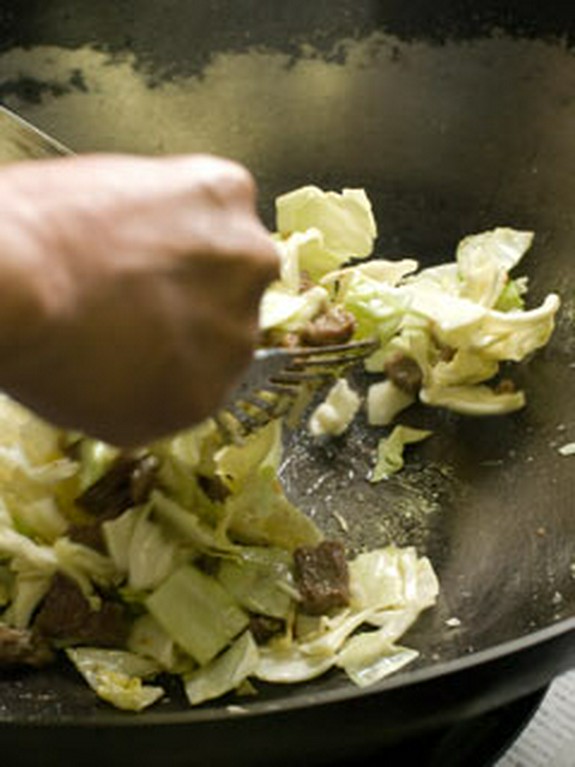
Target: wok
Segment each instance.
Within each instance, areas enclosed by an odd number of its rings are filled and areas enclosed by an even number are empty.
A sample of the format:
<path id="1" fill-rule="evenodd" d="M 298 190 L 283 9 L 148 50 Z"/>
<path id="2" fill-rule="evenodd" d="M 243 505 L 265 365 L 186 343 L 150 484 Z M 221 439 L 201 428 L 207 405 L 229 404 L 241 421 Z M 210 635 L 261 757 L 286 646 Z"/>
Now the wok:
<path id="1" fill-rule="evenodd" d="M 124 0 L 100 5 L 86 0 L 0 2 L 0 95 L 3 101 L 77 151 L 112 149 L 139 152 L 214 151 L 246 162 L 259 180 L 262 216 L 272 226 L 273 196 L 305 182 L 329 188 L 364 186 L 372 199 L 380 230 L 376 253 L 386 257 L 415 256 L 425 265 L 451 258 L 459 237 L 499 225 L 535 230 L 535 243 L 524 264 L 533 303 L 553 289 L 564 299 L 556 332 L 548 348 L 512 372 L 527 390 L 528 408 L 505 418 L 475 420 L 423 409 L 410 411 L 411 424 L 433 428 L 435 437 L 411 452 L 404 473 L 376 488 L 364 481 L 377 433 L 357 425 L 347 437 L 327 447 L 312 446 L 302 434 L 292 434 L 283 473 L 290 495 L 331 532 L 342 535 L 336 517 L 347 520 L 350 550 L 389 543 L 413 544 L 432 559 L 441 583 L 441 598 L 404 640 L 421 651 L 419 662 L 375 687 L 360 691 L 335 675 L 289 689 L 262 689 L 257 697 L 186 709 L 176 689 L 166 703 L 142 715 L 125 715 L 98 703 L 72 672 L 58 669 L 0 680 L 0 744 L 16 764 L 119 763 L 133 757 L 140 765 L 165 764 L 328 764 L 347 757 L 360 758 L 437 727 L 481 714 L 539 690 L 575 663 L 575 526 L 573 462 L 556 448 L 575 439 L 573 388 L 575 340 L 573 331 L 575 164 L 575 58 L 572 51 L 575 13 L 561 3 L 479 2 L 368 0 L 287 0 L 280 4 L 241 0 L 168 1 Z"/>

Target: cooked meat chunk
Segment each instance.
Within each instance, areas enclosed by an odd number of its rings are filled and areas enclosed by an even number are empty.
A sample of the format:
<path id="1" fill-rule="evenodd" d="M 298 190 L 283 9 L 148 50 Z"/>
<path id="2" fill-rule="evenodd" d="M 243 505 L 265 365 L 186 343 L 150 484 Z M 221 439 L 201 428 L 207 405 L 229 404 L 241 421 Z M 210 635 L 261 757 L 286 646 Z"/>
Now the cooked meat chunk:
<path id="1" fill-rule="evenodd" d="M 284 632 L 286 627 L 285 621 L 280 618 L 257 614 L 251 614 L 250 619 L 249 628 L 257 644 L 265 644 L 273 637 Z"/>
<path id="2" fill-rule="evenodd" d="M 124 511 L 147 500 L 155 482 L 158 465 L 157 460 L 152 456 L 134 458 L 123 456 L 117 460 L 103 476 L 88 488 L 76 499 L 76 503 L 93 516 L 94 521 L 72 525 L 68 532 L 69 539 L 105 553 L 106 547 L 102 531 L 102 523 L 118 516 Z"/>
<path id="3" fill-rule="evenodd" d="M 120 514 L 128 508 L 146 501 L 153 486 L 158 466 L 157 461 L 153 456 L 140 457 L 136 458 L 123 456 L 116 460 L 109 470 L 99 479 L 82 493 L 75 501 L 87 511 L 97 516 L 103 516 L 109 518 Z"/>
<path id="4" fill-rule="evenodd" d="M 34 622 L 34 628 L 49 639 L 64 641 L 68 643 L 87 643 L 95 646 L 110 647 L 118 647 L 124 645 L 128 631 L 128 621 L 125 608 L 121 604 L 103 599 L 99 610 L 93 609 L 75 582 L 63 575 L 57 574 L 53 579 L 52 585 L 41 606 Z"/>
<path id="5" fill-rule="evenodd" d="M 198 482 L 202 490 L 211 501 L 218 502 L 224 502 L 230 494 L 230 490 L 220 478 L 216 476 L 198 475 Z"/>
<path id="6" fill-rule="evenodd" d="M 517 391 L 516 385 L 510 378 L 504 378 L 499 381 L 495 387 L 495 392 L 498 394 L 511 394 Z"/>
<path id="7" fill-rule="evenodd" d="M 349 601 L 349 574 L 343 543 L 336 541 L 324 541 L 316 547 L 299 547 L 294 553 L 294 573 L 296 586 L 301 596 L 302 600 L 300 607 L 303 612 L 314 615 L 320 615 L 326 613 L 334 608 L 347 605 Z"/>
<path id="8" fill-rule="evenodd" d="M 75 524 L 70 526 L 67 533 L 67 537 L 74 542 L 79 543 L 95 550 L 101 553 L 107 553 L 107 549 L 102 530 L 102 523 L 106 518 L 96 521 L 90 524 Z"/>
<path id="9" fill-rule="evenodd" d="M 390 380 L 400 389 L 408 394 L 416 395 L 419 391 L 421 387 L 423 378 L 422 372 L 416 361 L 405 355 L 398 353 L 390 358 L 385 365 L 385 371 Z"/>
<path id="10" fill-rule="evenodd" d="M 302 345 L 298 333 L 290 331 L 283 331 L 276 329 L 272 329 L 260 334 L 258 345 L 265 348 L 275 347 L 290 348 L 297 348 Z"/>
<path id="11" fill-rule="evenodd" d="M 439 345 L 439 359 L 443 362 L 448 362 L 452 361 L 457 351 L 453 348 L 445 345 Z"/>
<path id="12" fill-rule="evenodd" d="M 0 623 L 0 669 L 4 670 L 23 666 L 42 667 L 54 661 L 54 653 L 46 640 L 34 631 L 14 628 Z"/>
<path id="13" fill-rule="evenodd" d="M 355 330 L 356 324 L 355 316 L 340 307 L 333 307 L 306 324 L 300 334 L 302 344 L 309 346 L 323 346 L 327 345 L 345 343 L 351 339 Z"/>

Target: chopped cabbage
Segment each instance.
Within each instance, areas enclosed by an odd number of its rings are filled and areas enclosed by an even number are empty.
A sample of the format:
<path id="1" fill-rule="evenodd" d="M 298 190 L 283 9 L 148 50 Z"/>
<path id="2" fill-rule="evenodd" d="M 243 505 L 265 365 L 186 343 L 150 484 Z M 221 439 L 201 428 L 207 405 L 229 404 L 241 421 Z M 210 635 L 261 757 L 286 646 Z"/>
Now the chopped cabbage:
<path id="1" fill-rule="evenodd" d="M 127 575 L 127 587 L 135 592 L 151 590 L 160 585 L 183 560 L 181 544 L 172 537 L 157 523 L 150 519 L 154 504 L 144 507 L 134 507 L 119 517 L 103 524 L 103 531 L 108 550 L 117 570 Z"/>
<path id="2" fill-rule="evenodd" d="M 400 549 L 391 546 L 362 554 L 350 563 L 351 586 L 353 597 L 351 606 L 330 617 L 325 616 L 315 623 L 315 630 L 307 631 L 301 641 L 288 643 L 284 638 L 261 649 L 259 663 L 255 674 L 257 678 L 274 683 L 295 683 L 315 678 L 334 666 L 341 667 L 356 684 L 365 685 L 381 680 L 384 676 L 397 670 L 417 658 L 417 651 L 399 646 L 395 643 L 414 622 L 421 612 L 434 604 L 439 591 L 439 585 L 431 564 L 426 557 L 419 558 L 413 548 Z M 369 624 L 378 628 L 372 631 L 356 633 L 359 628 Z"/>
<path id="3" fill-rule="evenodd" d="M 281 279 L 267 290 L 262 302 L 262 329 L 298 333 L 311 321 L 335 304 L 352 313 L 356 322 L 355 338 L 378 338 L 379 347 L 366 362 L 367 371 L 385 376 L 369 388 L 367 399 L 368 421 L 375 426 L 391 426 L 399 413 L 416 401 L 467 415 L 501 415 L 525 407 L 525 392 L 498 389 L 494 383 L 503 361 L 519 362 L 547 343 L 553 331 L 560 298 L 550 293 L 539 307 L 525 309 L 526 278 L 510 276 L 532 244 L 534 233 L 501 227 L 465 237 L 457 246 L 454 261 L 423 269 L 412 259 L 379 259 L 350 265 L 351 260 L 370 256 L 377 231 L 368 198 L 362 190 L 345 190 L 340 194 L 307 185 L 277 199 L 277 240 L 282 262 Z M 318 407 L 308 423 L 312 434 L 337 436 L 345 431 L 358 408 L 340 387 L 341 407 L 333 407 L 329 400 Z M 386 377 L 387 362 L 398 353 L 414 361 L 420 369 L 422 382 L 418 393 L 407 393 Z M 303 291 L 300 287 L 304 272 L 311 281 Z"/>
<path id="4" fill-rule="evenodd" d="M 362 189 L 344 189 L 341 194 L 334 192 L 325 192 L 314 186 L 307 186 L 281 196 L 276 201 L 277 229 L 283 237 L 312 230 L 321 232 L 323 242 L 316 240 L 316 247 L 304 249 L 300 254 L 300 269 L 306 271 L 312 279 L 317 279 L 328 272 L 337 268 L 352 258 L 365 258 L 372 253 L 373 245 L 377 232 L 370 201 Z"/>
<path id="5" fill-rule="evenodd" d="M 292 558 L 285 549 L 276 547 L 243 547 L 236 558 L 223 560 L 218 571 L 218 580 L 240 605 L 254 613 L 278 618 L 287 619 L 293 608 L 293 595 L 295 591 L 291 570 Z"/>
<path id="6" fill-rule="evenodd" d="M 405 446 L 411 444 L 423 441 L 431 435 L 431 431 L 412 428 L 400 425 L 396 425 L 393 429 L 391 433 L 388 437 L 382 438 L 379 442 L 377 452 L 377 461 L 369 481 L 374 483 L 388 478 L 402 469 L 404 464 L 404 460 L 403 455 Z"/>
<path id="7" fill-rule="evenodd" d="M 361 687 L 372 685 L 416 660 L 419 654 L 416 650 L 395 645 L 389 643 L 384 633 L 376 631 L 358 635 L 352 638 L 338 657 L 337 666 L 343 669 L 355 684 Z"/>
<path id="8" fill-rule="evenodd" d="M 350 564 L 352 606 L 357 610 L 371 609 L 376 611 L 409 607 L 412 602 L 420 608 L 431 607 L 438 593 L 438 582 L 430 562 L 426 557 L 419 557 L 413 546 L 403 547 L 389 546 L 385 548 L 360 553 Z"/>
<path id="9" fill-rule="evenodd" d="M 259 662 L 254 674 L 256 678 L 269 683 L 292 684 L 304 682 L 322 675 L 334 666 L 334 657 L 329 655 L 319 656 L 307 655 L 296 643 L 291 647 L 261 648 L 259 655 Z"/>
<path id="10" fill-rule="evenodd" d="M 343 268 L 326 274 L 320 281 L 321 285 L 345 284 L 348 279 L 353 279 L 354 275 L 363 275 L 373 279 L 379 282 L 394 286 L 398 284 L 407 276 L 417 270 L 418 266 L 418 262 L 412 259 L 402 259 L 395 261 L 379 259 Z"/>
<path id="11" fill-rule="evenodd" d="M 51 576 L 31 570 L 18 572 L 10 588 L 10 602 L 2 617 L 4 622 L 17 628 L 24 628 L 28 627 L 35 611 L 48 591 L 51 583 Z"/>
<path id="12" fill-rule="evenodd" d="M 350 386 L 346 379 L 340 377 L 330 390 L 326 398 L 314 411 L 311 415 L 309 425 L 311 434 L 317 437 L 328 435 L 338 436 L 344 433 L 353 421 L 360 407 L 361 401 L 360 397 Z"/>
<path id="13" fill-rule="evenodd" d="M 332 668 L 335 662 L 334 656 L 326 655 L 315 656 L 306 654 L 296 643 L 291 646 L 265 647 L 260 650 L 258 665 L 255 672 L 255 677 L 265 682 L 276 684 L 295 684 L 310 680 L 322 675 Z"/>
<path id="14" fill-rule="evenodd" d="M 193 510 L 187 509 L 159 490 L 155 490 L 151 495 L 150 504 L 155 517 L 162 523 L 164 532 L 176 537 L 181 544 L 189 549 L 208 555 L 220 555 L 235 551 L 235 546 L 228 538 L 223 530 L 214 528 L 203 521 L 201 517 Z M 173 541 L 168 540 L 163 548 L 164 555 L 176 562 L 179 560 L 177 548 L 173 548 Z"/>
<path id="15" fill-rule="evenodd" d="M 499 415 L 515 411 L 524 407 L 526 401 L 524 392 L 520 391 L 504 392 L 497 392 L 487 386 L 445 386 L 447 387 L 427 388 L 421 392 L 421 401 L 429 405 L 447 408 L 455 412 L 467 415 L 480 416 Z"/>
<path id="16" fill-rule="evenodd" d="M 44 496 L 28 503 L 24 503 L 12 513 L 16 527 L 34 539 L 47 543 L 54 543 L 56 539 L 66 534 L 70 522 L 59 509 L 55 499 L 49 496 Z"/>
<path id="17" fill-rule="evenodd" d="M 375 426 L 386 426 L 392 423 L 398 414 L 412 404 L 416 399 L 414 395 L 407 393 L 395 385 L 392 380 L 386 379 L 370 386 L 368 390 L 367 400 L 368 418 L 369 424 Z"/>
<path id="18" fill-rule="evenodd" d="M 207 664 L 242 631 L 247 627 L 249 620 L 247 615 L 219 582 L 192 565 L 188 564 L 179 568 L 155 591 L 145 600 L 146 607 L 175 643 L 185 650 L 190 656 L 201 664 Z"/>
<path id="19" fill-rule="evenodd" d="M 498 228 L 481 234 L 468 236 L 461 241 L 457 249 L 456 258 L 458 266 L 458 275 L 461 281 L 461 295 L 489 308 L 493 307 L 499 299 L 508 281 L 508 274 L 518 263 L 531 246 L 534 233 L 514 230 L 507 228 Z"/>
<path id="20" fill-rule="evenodd" d="M 269 287 L 263 297 L 260 307 L 259 325 L 262 331 L 280 328 L 284 331 L 296 330 L 317 315 L 328 305 L 329 291 L 318 282 L 322 276 L 336 269 L 352 258 L 364 258 L 371 254 L 376 233 L 376 228 L 370 203 L 363 190 L 344 190 L 342 194 L 325 192 L 314 186 L 308 186 L 280 196 L 276 202 L 278 234 L 276 241 L 281 264 L 280 279 Z M 306 290 L 301 291 L 302 277 L 317 282 Z"/>
<path id="21" fill-rule="evenodd" d="M 260 470 L 269 467 L 277 471 L 279 469 L 282 452 L 282 423 L 278 418 L 268 424 L 251 435 L 239 445 L 229 443 L 218 450 L 215 456 L 215 472 L 231 491 L 238 491 L 249 481 L 254 470 Z"/>
<path id="22" fill-rule="evenodd" d="M 263 467 L 250 477 L 238 492 L 229 496 L 226 503 L 229 522 L 228 531 L 245 544 L 251 545 L 280 546 L 292 552 L 297 546 L 318 544 L 323 535 L 316 524 L 287 499 L 273 467 Z"/>
<path id="23" fill-rule="evenodd" d="M 423 381 L 419 399 L 424 403 L 474 415 L 512 412 L 525 404 L 525 396 L 521 392 L 500 394 L 491 389 L 489 382 L 496 377 L 502 361 L 520 361 L 547 343 L 553 330 L 561 299 L 555 294 L 548 295 L 539 307 L 527 310 L 522 307 L 526 284 L 523 279 L 511 280 L 508 271 L 517 265 L 533 240 L 532 233 L 501 228 L 466 238 L 459 244 L 455 262 L 416 271 L 411 261 L 398 261 L 395 273 L 386 262 L 379 272 L 368 264 L 347 268 L 323 278 L 322 284 L 338 283 L 338 290 L 335 299 L 355 315 L 358 323 L 357 337 L 380 338 L 381 346 L 368 361 L 366 367 L 371 372 L 384 372 L 386 360 L 398 352 L 414 360 L 421 370 Z M 387 425 L 409 403 L 407 395 L 402 396 L 389 385 L 373 388 L 368 406 L 373 425 Z"/>
<path id="24" fill-rule="evenodd" d="M 108 701 L 118 708 L 129 711 L 140 711 L 156 702 L 165 694 L 162 687 L 142 684 L 142 679 L 155 676 L 162 670 L 152 661 L 125 651 L 86 647 L 67 648 L 66 654 L 94 691 L 104 700 Z"/>
<path id="25" fill-rule="evenodd" d="M 270 287 L 263 297 L 260 307 L 259 326 L 264 331 L 274 328 L 280 328 L 285 331 L 296 330 L 308 321 L 314 318 L 327 305 L 328 293 L 326 289 L 320 286 L 315 286 L 302 293 L 294 292 L 280 284 L 275 284 Z"/>
<path id="26" fill-rule="evenodd" d="M 191 705 L 197 705 L 211 699 L 218 698 L 236 689 L 246 680 L 255 674 L 259 661 L 259 654 L 257 646 L 249 631 L 247 631 L 238 639 L 222 654 L 208 664 L 184 676 L 184 687 L 186 695 Z"/>
<path id="27" fill-rule="evenodd" d="M 182 654 L 178 652 L 175 642 L 151 614 L 145 613 L 136 619 L 132 627 L 128 641 L 128 649 L 134 654 L 155 660 L 165 671 L 176 672 L 180 669 Z M 190 658 L 189 664 L 193 664 Z"/>

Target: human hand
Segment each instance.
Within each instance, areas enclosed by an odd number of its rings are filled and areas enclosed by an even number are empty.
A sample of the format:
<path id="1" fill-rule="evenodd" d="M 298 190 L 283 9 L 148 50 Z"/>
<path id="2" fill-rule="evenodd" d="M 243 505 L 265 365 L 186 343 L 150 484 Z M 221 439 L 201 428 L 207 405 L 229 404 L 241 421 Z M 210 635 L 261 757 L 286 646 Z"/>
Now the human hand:
<path id="1" fill-rule="evenodd" d="M 94 155 L 7 166 L 0 173 L 0 388 L 58 426 L 85 432 L 118 445 L 135 446 L 196 423 L 218 407 L 247 363 L 256 340 L 259 301 L 264 288 L 279 272 L 275 245 L 256 215 L 254 182 L 248 172 L 239 165 L 213 157 L 197 155 L 157 159 L 118 155 Z"/>

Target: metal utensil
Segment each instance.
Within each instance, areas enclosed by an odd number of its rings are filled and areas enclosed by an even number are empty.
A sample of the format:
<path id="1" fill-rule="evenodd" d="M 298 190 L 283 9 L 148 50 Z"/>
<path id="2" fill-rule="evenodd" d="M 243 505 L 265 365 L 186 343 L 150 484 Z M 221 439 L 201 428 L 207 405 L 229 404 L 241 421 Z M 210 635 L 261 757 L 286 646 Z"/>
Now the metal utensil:
<path id="1" fill-rule="evenodd" d="M 7 108 L 0 105 L 0 163 L 3 164 L 20 160 L 31 159 L 39 159 L 58 156 L 65 156 L 72 153 L 69 149 L 55 139 L 40 130 Z"/>
<path id="2" fill-rule="evenodd" d="M 317 347 L 277 348 L 259 349 L 254 352 L 254 358 L 245 376 L 233 392 L 226 406 L 216 415 L 216 421 L 225 437 L 234 440 L 243 438 L 275 418 L 288 415 L 303 393 L 320 388 L 344 373 L 346 369 L 362 360 L 375 350 L 377 342 L 372 339 Z"/>

